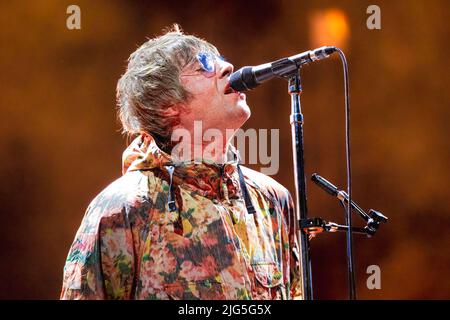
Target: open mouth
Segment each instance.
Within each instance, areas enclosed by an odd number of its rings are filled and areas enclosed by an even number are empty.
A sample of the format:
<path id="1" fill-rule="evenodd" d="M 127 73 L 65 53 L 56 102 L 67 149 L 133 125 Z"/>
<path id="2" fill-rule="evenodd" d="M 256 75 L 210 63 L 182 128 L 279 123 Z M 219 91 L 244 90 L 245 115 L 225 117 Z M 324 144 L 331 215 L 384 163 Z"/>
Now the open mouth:
<path id="1" fill-rule="evenodd" d="M 229 83 L 228 83 L 225 88 L 224 93 L 225 95 L 233 93 L 237 93 L 237 91 L 236 91 L 231 87 Z"/>

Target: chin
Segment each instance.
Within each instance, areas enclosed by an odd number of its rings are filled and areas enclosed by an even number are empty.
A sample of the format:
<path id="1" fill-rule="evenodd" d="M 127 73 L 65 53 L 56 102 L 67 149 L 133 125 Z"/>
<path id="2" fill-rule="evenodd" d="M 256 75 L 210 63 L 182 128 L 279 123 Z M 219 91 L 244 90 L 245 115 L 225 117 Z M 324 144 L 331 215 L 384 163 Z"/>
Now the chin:
<path id="1" fill-rule="evenodd" d="M 244 100 L 242 100 L 237 103 L 238 108 L 241 112 L 242 113 L 242 117 L 245 117 L 244 121 L 248 120 L 249 119 L 251 115 L 251 111 L 246 101 Z"/>
<path id="2" fill-rule="evenodd" d="M 244 101 L 243 103 L 239 103 L 237 108 L 235 109 L 239 111 L 235 111 L 237 127 L 239 128 L 249 119 L 251 115 L 251 111 L 248 105 Z"/>
<path id="3" fill-rule="evenodd" d="M 227 127 L 237 129 L 241 127 L 251 116 L 251 111 L 245 100 L 236 101 L 236 102 L 225 107 L 228 112 L 224 116 L 227 120 Z"/>

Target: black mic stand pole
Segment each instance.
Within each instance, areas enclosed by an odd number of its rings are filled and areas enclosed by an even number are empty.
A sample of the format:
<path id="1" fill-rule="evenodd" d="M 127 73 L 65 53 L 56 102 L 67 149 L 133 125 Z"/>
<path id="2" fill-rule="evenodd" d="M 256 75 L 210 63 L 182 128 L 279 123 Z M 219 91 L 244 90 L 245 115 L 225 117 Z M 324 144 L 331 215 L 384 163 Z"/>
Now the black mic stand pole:
<path id="1" fill-rule="evenodd" d="M 292 139 L 294 172 L 296 193 L 296 220 L 295 218 L 297 238 L 300 242 L 300 274 L 302 279 L 303 297 L 306 300 L 313 300 L 312 275 L 310 255 L 309 235 L 300 228 L 300 221 L 307 220 L 306 178 L 305 180 L 304 161 L 303 126 L 303 116 L 301 112 L 300 96 L 301 92 L 301 85 L 299 72 L 301 68 L 297 68 L 296 73 L 289 78 L 288 87 L 288 91 L 291 96 L 291 111 L 290 120 L 292 132 Z"/>

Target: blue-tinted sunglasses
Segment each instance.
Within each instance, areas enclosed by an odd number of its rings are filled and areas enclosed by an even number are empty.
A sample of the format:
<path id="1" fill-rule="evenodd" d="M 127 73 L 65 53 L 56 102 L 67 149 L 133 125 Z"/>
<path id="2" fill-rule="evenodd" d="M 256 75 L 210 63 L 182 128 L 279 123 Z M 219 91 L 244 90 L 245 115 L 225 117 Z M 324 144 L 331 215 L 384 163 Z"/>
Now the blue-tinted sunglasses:
<path id="1" fill-rule="evenodd" d="M 200 68 L 195 71 L 200 72 L 204 75 L 204 76 L 209 78 L 214 76 L 216 71 L 216 63 L 214 63 L 218 60 L 222 61 L 226 61 L 224 57 L 212 54 L 213 53 L 199 52 L 196 57 L 198 62 L 199 62 Z M 199 74 L 186 74 L 182 76 L 192 76 L 197 75 Z"/>

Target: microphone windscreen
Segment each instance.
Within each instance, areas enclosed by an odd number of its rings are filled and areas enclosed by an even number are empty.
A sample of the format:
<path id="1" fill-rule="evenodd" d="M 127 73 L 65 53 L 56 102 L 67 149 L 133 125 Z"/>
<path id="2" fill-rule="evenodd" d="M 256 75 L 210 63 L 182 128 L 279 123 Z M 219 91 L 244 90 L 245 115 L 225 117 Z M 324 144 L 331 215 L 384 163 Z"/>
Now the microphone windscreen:
<path id="1" fill-rule="evenodd" d="M 311 180 L 329 194 L 333 196 L 337 196 L 338 192 L 338 191 L 337 187 L 332 184 L 324 178 L 319 175 L 315 173 L 311 176 Z"/>
<path id="2" fill-rule="evenodd" d="M 235 91 L 243 92 L 244 91 L 250 90 L 256 87 L 258 84 L 256 81 L 252 71 L 252 67 L 243 67 L 230 75 L 229 79 L 230 85 Z"/>

